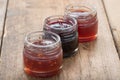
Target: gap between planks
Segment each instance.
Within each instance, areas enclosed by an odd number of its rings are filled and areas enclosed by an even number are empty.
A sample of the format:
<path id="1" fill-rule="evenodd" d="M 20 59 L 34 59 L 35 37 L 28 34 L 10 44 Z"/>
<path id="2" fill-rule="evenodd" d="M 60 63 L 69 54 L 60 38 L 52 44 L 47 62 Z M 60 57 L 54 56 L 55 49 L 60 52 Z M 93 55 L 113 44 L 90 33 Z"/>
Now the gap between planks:
<path id="1" fill-rule="evenodd" d="M 5 28 L 6 19 L 7 15 L 7 11 L 9 2 L 9 0 L 7 0 L 6 5 L 4 18 L 3 25 L 3 29 L 1 37 L 1 41 L 0 44 L 1 42 L 0 49 L 0 64 L 1 62 L 1 52 L 3 41 L 4 34 Z"/>
<path id="2" fill-rule="evenodd" d="M 114 43 L 117 53 L 119 53 L 120 53 L 118 49 L 117 45 L 114 34 L 113 33 L 111 25 L 108 14 L 106 8 L 104 1 L 105 0 L 101 0 L 102 3 L 104 8 L 105 14 L 108 22 L 108 26 L 109 25 L 112 36 Z M 120 55 L 118 54 L 119 58 L 120 60 Z"/>
<path id="3" fill-rule="evenodd" d="M 6 2 L 4 2 L 5 6 L 3 5 L 5 7 L 2 7 L 6 10 L 4 11 L 3 9 L 3 12 L 1 11 L 3 13 L 2 16 L 4 17 L 1 17 L 5 19 L 1 20 L 4 22 L 1 22 L 1 26 L 0 27 L 2 27 L 1 33 L 0 37 L 1 36 L 0 49 L 0 76 L 2 74 L 1 71 L 1 54 L 3 41 L 4 34 L 5 28 L 6 19 L 7 15 L 7 11 L 9 0 L 5 0 L 7 1 L 3 0 Z M 0 78 L 0 80 L 1 80 L 1 79 Z"/>

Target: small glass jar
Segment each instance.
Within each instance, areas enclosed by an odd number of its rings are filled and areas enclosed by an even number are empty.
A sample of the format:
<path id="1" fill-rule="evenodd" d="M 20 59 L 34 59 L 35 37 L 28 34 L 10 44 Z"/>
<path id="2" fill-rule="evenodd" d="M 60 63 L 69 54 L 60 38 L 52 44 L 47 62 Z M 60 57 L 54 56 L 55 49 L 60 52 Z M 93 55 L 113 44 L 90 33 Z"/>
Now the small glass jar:
<path id="1" fill-rule="evenodd" d="M 24 47 L 23 53 L 24 65 L 24 71 L 29 75 L 36 77 L 49 77 L 55 75 L 59 73 L 62 67 L 63 54 L 61 45 L 61 41 L 59 35 L 56 34 L 52 32 L 40 31 L 35 31 L 37 32 L 32 32 L 28 34 L 25 38 Z"/>
<path id="2" fill-rule="evenodd" d="M 97 13 L 94 7 L 93 7 L 88 4 L 83 3 L 81 4 L 74 4 L 68 5 L 65 9 L 65 15 L 68 16 L 75 18 L 76 18 L 76 19 L 78 23 L 78 28 L 79 42 L 88 42 L 96 39 L 97 37 L 98 28 L 98 24 Z"/>
<path id="3" fill-rule="evenodd" d="M 44 28 L 45 31 L 51 31 L 57 33 L 60 37 L 62 42 L 63 54 L 64 59 L 65 57 L 69 57 L 76 53 L 78 50 L 78 38 L 77 25 L 77 21 L 73 18 L 65 16 L 59 15 L 54 15 L 56 16 L 51 16 L 45 19 Z"/>

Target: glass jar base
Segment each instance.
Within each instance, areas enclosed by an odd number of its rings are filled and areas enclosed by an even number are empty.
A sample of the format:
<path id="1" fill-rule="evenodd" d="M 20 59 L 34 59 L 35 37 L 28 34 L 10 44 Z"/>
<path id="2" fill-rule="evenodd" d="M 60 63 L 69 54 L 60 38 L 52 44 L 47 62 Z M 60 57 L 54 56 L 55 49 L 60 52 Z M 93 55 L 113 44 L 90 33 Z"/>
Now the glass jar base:
<path id="1" fill-rule="evenodd" d="M 98 35 L 93 35 L 95 36 L 85 37 L 79 37 L 79 41 L 80 43 L 94 41 L 92 40 L 96 40 L 97 36 Z"/>
<path id="2" fill-rule="evenodd" d="M 63 58 L 67 58 L 73 56 L 78 52 L 78 48 L 76 48 L 73 52 L 69 53 L 71 52 L 66 53 L 68 52 L 64 53 L 63 51 Z"/>
<path id="3" fill-rule="evenodd" d="M 54 76 L 60 73 L 61 69 L 61 68 L 58 70 L 53 71 L 49 72 L 43 72 L 45 73 L 41 72 L 43 73 L 34 71 L 24 68 L 24 72 L 28 75 L 32 77 L 33 77 L 46 78 Z"/>

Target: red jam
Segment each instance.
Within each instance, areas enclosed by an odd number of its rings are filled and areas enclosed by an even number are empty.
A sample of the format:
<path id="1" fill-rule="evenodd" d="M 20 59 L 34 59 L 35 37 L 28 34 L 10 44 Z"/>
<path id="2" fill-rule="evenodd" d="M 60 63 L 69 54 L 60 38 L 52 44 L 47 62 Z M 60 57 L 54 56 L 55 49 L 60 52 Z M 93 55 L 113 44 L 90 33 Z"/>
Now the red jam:
<path id="1" fill-rule="evenodd" d="M 96 12 L 92 12 L 92 10 L 88 8 L 86 10 L 86 7 L 84 8 L 85 7 L 78 9 L 72 9 L 69 11 L 71 12 L 66 14 L 77 19 L 78 25 L 78 30 L 79 38 L 79 42 L 88 42 L 96 39 L 98 30 L 98 26 L 97 13 Z"/>
<path id="2" fill-rule="evenodd" d="M 51 50 L 48 49 L 41 51 L 41 49 L 38 49 L 34 47 L 29 47 L 25 46 L 24 49 L 23 55 L 24 61 L 24 71 L 28 74 L 35 77 L 50 77 L 59 73 L 62 67 L 61 64 L 62 66 L 62 56 L 63 56 L 62 54 L 61 47 L 59 47 L 59 46 Z M 38 41 L 33 43 L 37 45 L 41 44 L 44 45 L 51 43 L 50 44 L 53 42 L 49 40 L 43 40 L 45 41 Z"/>

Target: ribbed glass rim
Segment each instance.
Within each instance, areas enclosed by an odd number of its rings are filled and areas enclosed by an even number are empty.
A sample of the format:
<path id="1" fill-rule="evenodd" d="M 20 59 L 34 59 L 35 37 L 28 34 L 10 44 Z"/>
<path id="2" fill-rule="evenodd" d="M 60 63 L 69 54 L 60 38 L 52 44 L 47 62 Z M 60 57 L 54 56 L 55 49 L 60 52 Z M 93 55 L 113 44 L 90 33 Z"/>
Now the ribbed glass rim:
<path id="1" fill-rule="evenodd" d="M 61 41 L 59 35 L 56 34 L 56 33 L 49 31 L 35 31 L 27 33 L 27 35 L 25 37 L 25 41 L 24 42 L 34 47 L 43 48 L 45 48 L 57 45 L 57 44 L 61 43 Z M 34 44 L 28 40 L 30 38 L 30 34 L 31 35 L 36 33 L 47 33 L 51 34 L 55 36 L 57 40 L 56 39 L 55 43 L 46 45 L 38 45 Z"/>
<path id="2" fill-rule="evenodd" d="M 44 19 L 46 20 L 44 21 L 45 23 L 43 24 L 47 25 L 43 27 L 45 27 L 48 26 L 49 28 L 49 24 L 47 24 L 48 20 L 56 19 L 60 19 L 63 18 L 61 19 L 68 18 L 69 18 L 73 20 L 74 22 L 74 24 L 72 24 L 72 27 L 68 27 L 63 29 L 66 30 L 71 29 L 75 26 L 77 26 L 77 20 L 74 18 L 69 16 L 63 15 L 52 15 L 54 16 L 50 16 Z"/>
<path id="3" fill-rule="evenodd" d="M 65 13 L 67 10 L 67 13 L 71 13 L 72 11 L 69 10 L 73 8 L 74 10 L 76 6 L 77 7 L 80 7 L 78 8 L 85 7 L 89 9 L 91 10 L 87 12 L 85 13 L 80 13 L 82 14 L 86 14 L 87 13 L 89 15 L 90 14 L 94 14 L 92 13 L 96 14 L 97 12 L 95 7 L 90 4 L 86 3 L 73 3 L 75 4 L 70 4 L 65 7 Z"/>

